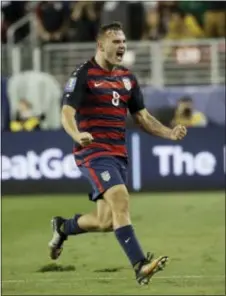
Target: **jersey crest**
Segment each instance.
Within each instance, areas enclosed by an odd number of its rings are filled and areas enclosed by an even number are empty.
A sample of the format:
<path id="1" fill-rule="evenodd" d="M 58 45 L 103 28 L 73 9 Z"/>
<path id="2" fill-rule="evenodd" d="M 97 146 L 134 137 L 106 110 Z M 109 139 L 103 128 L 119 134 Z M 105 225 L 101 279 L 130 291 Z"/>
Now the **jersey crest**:
<path id="1" fill-rule="evenodd" d="M 107 182 L 111 179 L 110 173 L 107 171 L 105 171 L 101 173 L 101 176 L 104 181 Z"/>
<path id="2" fill-rule="evenodd" d="M 125 87 L 128 91 L 131 90 L 132 85 L 130 79 L 128 78 L 124 78 L 122 79 Z"/>

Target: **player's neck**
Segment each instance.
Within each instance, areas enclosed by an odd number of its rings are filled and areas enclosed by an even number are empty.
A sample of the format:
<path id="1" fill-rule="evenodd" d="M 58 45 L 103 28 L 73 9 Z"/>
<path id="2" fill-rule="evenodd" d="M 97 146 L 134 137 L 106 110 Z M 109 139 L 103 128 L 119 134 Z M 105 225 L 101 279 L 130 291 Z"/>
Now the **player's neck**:
<path id="1" fill-rule="evenodd" d="M 109 63 L 104 59 L 97 53 L 96 52 L 95 59 L 96 63 L 102 68 L 107 71 L 113 71 L 115 67 L 115 66 Z"/>

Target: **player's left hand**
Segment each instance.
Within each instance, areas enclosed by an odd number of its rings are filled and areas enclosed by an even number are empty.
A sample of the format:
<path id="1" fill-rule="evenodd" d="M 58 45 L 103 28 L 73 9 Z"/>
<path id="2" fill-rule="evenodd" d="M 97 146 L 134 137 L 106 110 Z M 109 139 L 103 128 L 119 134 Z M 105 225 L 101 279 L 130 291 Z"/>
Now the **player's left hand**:
<path id="1" fill-rule="evenodd" d="M 182 125 L 178 125 L 174 127 L 171 132 L 170 139 L 173 140 L 179 140 L 183 139 L 186 135 L 187 134 L 187 130 L 185 126 Z"/>

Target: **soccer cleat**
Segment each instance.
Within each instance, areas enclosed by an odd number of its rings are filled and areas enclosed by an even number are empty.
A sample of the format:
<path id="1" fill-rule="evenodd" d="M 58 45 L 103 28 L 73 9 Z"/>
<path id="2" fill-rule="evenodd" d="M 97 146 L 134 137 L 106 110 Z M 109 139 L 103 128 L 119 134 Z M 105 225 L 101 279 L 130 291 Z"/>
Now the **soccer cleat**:
<path id="1" fill-rule="evenodd" d="M 154 257 L 154 254 L 147 253 L 147 258 L 144 263 L 140 263 L 136 271 L 136 278 L 137 282 L 141 285 L 147 285 L 149 282 L 152 276 L 158 272 L 164 269 L 168 260 L 168 256 L 162 256 L 156 259 L 152 258 Z"/>
<path id="2" fill-rule="evenodd" d="M 61 217 L 54 217 L 51 221 L 52 226 L 53 234 L 52 240 L 50 241 L 48 245 L 50 249 L 50 255 L 51 259 L 56 260 L 60 255 L 63 249 L 63 244 L 66 239 L 67 241 L 67 236 L 62 232 L 61 227 L 62 227 L 65 220 Z"/>

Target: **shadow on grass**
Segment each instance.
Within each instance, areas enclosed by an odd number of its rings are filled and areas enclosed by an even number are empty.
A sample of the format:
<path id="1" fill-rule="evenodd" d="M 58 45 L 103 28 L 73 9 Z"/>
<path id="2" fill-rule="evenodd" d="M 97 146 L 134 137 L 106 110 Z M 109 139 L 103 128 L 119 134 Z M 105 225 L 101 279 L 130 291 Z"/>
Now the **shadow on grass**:
<path id="1" fill-rule="evenodd" d="M 126 269 L 125 267 L 116 267 L 114 268 L 97 269 L 93 271 L 95 272 L 98 273 L 112 273 L 120 271 Z"/>
<path id="2" fill-rule="evenodd" d="M 37 270 L 37 272 L 43 272 L 41 273 L 48 272 L 63 272 L 74 271 L 76 270 L 74 266 L 73 265 L 69 265 L 63 266 L 55 263 L 51 263 L 51 264 L 46 265 Z"/>

